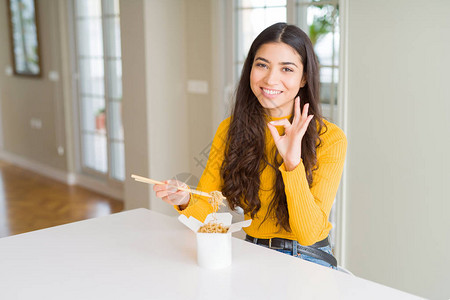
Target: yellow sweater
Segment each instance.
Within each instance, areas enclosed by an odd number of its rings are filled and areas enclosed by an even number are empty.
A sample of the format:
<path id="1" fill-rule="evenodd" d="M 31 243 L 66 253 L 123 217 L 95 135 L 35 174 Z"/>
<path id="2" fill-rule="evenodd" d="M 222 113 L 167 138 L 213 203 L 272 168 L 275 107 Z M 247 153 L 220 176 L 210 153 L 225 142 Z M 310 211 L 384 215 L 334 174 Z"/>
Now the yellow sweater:
<path id="1" fill-rule="evenodd" d="M 271 217 L 262 223 L 267 212 L 269 204 L 273 196 L 273 189 L 275 178 L 275 171 L 270 167 L 266 167 L 261 175 L 259 196 L 261 203 L 261 208 L 253 219 L 251 226 L 244 229 L 247 234 L 257 238 L 269 238 L 278 237 L 297 241 L 303 245 L 311 245 L 327 237 L 332 226 L 328 219 L 337 192 L 343 169 L 347 144 L 346 138 L 342 130 L 328 121 L 324 120 L 327 130 L 321 137 L 323 143 L 317 149 L 317 157 L 319 168 L 313 172 L 313 182 L 310 188 L 306 178 L 306 173 L 302 161 L 293 171 L 286 171 L 283 163 L 279 168 L 283 178 L 287 200 L 291 233 L 281 228 L 276 226 L 276 221 Z M 230 118 L 226 118 L 220 125 L 213 140 L 208 161 L 199 183 L 198 189 L 207 192 L 221 190 L 223 183 L 220 173 L 220 169 L 224 156 L 225 143 L 230 122 Z M 192 216 L 199 220 L 203 221 L 212 210 L 211 206 L 203 196 L 191 195 L 191 199 L 187 208 L 181 211 L 176 207 L 179 212 L 188 216 Z M 276 146 L 268 129 L 266 127 L 266 153 L 271 153 Z M 284 127 L 277 127 L 281 135 Z M 244 218 L 249 219 L 251 215 L 247 214 Z M 273 120 L 282 118 L 270 118 Z"/>

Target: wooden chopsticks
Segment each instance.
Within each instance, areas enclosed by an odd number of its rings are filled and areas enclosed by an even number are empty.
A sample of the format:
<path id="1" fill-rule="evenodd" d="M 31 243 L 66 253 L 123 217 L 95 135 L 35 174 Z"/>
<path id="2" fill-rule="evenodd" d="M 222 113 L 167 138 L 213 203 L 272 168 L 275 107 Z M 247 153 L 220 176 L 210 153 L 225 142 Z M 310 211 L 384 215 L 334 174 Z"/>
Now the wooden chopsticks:
<path id="1" fill-rule="evenodd" d="M 137 181 L 140 182 L 151 184 L 166 184 L 166 183 L 152 179 L 136 175 L 132 174 L 131 177 Z M 178 189 L 178 190 L 187 191 L 187 192 L 211 198 L 213 196 L 208 193 L 201 191 L 197 191 L 199 190 L 185 188 L 178 186 L 171 185 L 169 186 L 174 187 Z"/>

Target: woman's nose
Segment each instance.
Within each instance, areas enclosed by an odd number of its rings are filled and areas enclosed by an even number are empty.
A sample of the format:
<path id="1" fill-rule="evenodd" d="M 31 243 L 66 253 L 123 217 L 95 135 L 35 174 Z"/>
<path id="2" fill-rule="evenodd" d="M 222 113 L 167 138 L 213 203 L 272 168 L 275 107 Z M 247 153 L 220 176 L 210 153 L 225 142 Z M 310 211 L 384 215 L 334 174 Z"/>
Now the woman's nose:
<path id="1" fill-rule="evenodd" d="M 277 74 L 276 70 L 271 70 L 266 74 L 265 78 L 265 82 L 269 85 L 273 85 L 278 83 L 279 79 L 278 72 Z"/>

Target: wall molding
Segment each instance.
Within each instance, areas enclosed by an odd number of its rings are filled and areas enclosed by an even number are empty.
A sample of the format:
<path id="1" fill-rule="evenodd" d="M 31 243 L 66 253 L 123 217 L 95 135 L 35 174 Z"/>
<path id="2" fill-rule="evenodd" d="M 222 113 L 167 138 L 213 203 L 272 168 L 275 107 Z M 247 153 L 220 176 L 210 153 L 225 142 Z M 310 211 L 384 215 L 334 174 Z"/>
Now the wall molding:
<path id="1" fill-rule="evenodd" d="M 123 201 L 123 192 L 120 188 L 108 186 L 107 184 L 87 175 L 73 173 L 60 170 L 39 162 L 34 161 L 6 151 L 2 150 L 0 152 L 0 159 L 12 164 L 36 173 L 40 175 L 45 176 L 71 186 L 77 185 L 87 189 L 121 201 Z"/>
<path id="2" fill-rule="evenodd" d="M 340 64 L 339 77 L 338 98 L 340 102 L 338 106 L 339 108 L 338 115 L 339 125 L 344 132 L 348 135 L 348 25 L 349 27 L 348 20 L 349 0 L 339 0 L 340 10 L 340 26 L 341 30 L 340 35 L 340 55 L 339 60 Z M 337 217 L 337 242 L 336 256 L 342 267 L 347 267 L 347 258 L 346 254 L 347 238 L 347 164 L 348 156 L 344 165 L 344 167 L 341 182 L 341 186 L 338 191 L 338 200 L 339 198 Z"/>
<path id="3" fill-rule="evenodd" d="M 85 188 L 104 195 L 108 196 L 117 200 L 124 201 L 124 193 L 122 189 L 115 187 L 110 186 L 105 183 L 98 180 L 93 177 L 86 175 L 82 174 L 70 173 L 69 176 L 73 176 L 75 181 L 74 185 L 78 185 Z"/>

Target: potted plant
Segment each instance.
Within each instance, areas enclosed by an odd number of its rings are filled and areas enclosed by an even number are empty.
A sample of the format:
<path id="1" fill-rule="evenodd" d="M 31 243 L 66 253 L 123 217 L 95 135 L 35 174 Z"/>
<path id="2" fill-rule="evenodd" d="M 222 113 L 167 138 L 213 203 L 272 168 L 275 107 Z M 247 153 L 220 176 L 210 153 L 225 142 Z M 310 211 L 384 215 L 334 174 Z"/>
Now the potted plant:
<path id="1" fill-rule="evenodd" d="M 98 131 L 104 132 L 106 129 L 106 117 L 105 108 L 101 108 L 97 113 L 95 117 L 96 129 Z"/>

